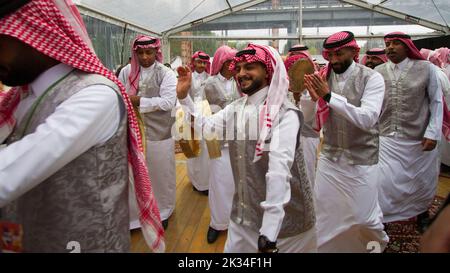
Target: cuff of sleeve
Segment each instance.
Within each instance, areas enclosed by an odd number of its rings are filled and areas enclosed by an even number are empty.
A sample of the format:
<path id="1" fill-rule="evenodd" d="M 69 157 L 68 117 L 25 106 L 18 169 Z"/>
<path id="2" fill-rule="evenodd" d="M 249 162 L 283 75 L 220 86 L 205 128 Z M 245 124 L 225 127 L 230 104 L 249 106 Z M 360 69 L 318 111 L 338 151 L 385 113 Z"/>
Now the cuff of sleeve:
<path id="1" fill-rule="evenodd" d="M 333 93 L 333 94 L 330 99 L 329 106 L 332 107 L 340 108 L 346 104 L 347 103 L 347 99 L 339 94 Z"/>
<path id="2" fill-rule="evenodd" d="M 182 99 L 178 99 L 184 111 L 187 112 L 191 113 L 191 114 L 195 112 L 195 106 L 192 100 L 189 95 Z"/>
<path id="3" fill-rule="evenodd" d="M 440 141 L 441 139 L 441 134 L 439 133 L 437 134 L 432 132 L 426 131 L 424 135 L 424 139 L 425 138 L 433 140 Z"/>

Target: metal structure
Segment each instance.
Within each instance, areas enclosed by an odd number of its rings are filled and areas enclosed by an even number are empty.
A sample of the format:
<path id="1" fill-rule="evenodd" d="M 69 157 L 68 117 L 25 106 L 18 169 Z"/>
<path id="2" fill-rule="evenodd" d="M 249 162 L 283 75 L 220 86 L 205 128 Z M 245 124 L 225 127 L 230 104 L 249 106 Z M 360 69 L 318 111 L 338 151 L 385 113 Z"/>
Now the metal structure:
<path id="1" fill-rule="evenodd" d="M 138 0 L 74 0 L 84 17 L 91 17 L 121 28 L 111 35 L 119 40 L 122 34 L 121 45 L 122 47 L 120 61 L 124 60 L 126 44 L 130 38 L 124 34 L 142 33 L 162 37 L 166 61 L 170 60 L 171 44 L 177 41 L 205 41 L 214 40 L 219 41 L 260 40 L 275 41 L 284 40 L 302 42 L 306 40 L 324 39 L 324 35 L 316 35 L 304 34 L 303 29 L 310 27 L 321 28 L 333 26 L 338 26 L 343 28 L 356 25 L 367 26 L 367 33 L 356 37 L 362 39 L 373 39 L 383 35 L 378 33 L 371 35 L 369 31 L 369 26 L 388 25 L 414 25 L 423 26 L 430 29 L 430 33 L 420 35 L 420 37 L 445 35 L 450 33 L 450 0 L 411 0 L 407 1 L 397 0 L 249 0 L 154 0 L 150 1 Z M 273 30 L 266 35 L 248 36 L 244 35 L 228 35 L 228 31 L 235 29 L 262 29 Z M 201 33 L 213 31 L 223 31 L 226 35 L 217 35 L 209 36 Z M 287 35 L 281 35 L 278 29 L 287 29 Z"/>

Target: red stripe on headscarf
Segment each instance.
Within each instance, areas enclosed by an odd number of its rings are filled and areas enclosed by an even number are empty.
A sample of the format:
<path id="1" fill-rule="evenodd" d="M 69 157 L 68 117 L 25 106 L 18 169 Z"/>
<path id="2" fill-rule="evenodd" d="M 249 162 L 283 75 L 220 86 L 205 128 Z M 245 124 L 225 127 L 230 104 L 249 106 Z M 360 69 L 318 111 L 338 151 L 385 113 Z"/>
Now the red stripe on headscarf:
<path id="1" fill-rule="evenodd" d="M 11 36 L 16 38 L 34 48 L 43 54 L 77 69 L 89 73 L 99 74 L 113 81 L 119 88 L 127 109 L 128 117 L 128 160 L 132 168 L 135 183 L 137 203 L 140 210 L 140 219 L 143 232 L 149 246 L 155 251 L 164 251 L 164 231 L 161 224 L 159 212 L 153 193 L 143 152 L 142 140 L 139 131 L 138 122 L 131 103 L 124 87 L 114 74 L 103 65 L 88 45 L 77 33 L 70 23 L 62 14 L 53 1 L 49 0 L 33 0 L 15 12 L 6 16 L 0 20 L 0 34 Z M 19 88 L 14 88 L 11 92 L 18 92 Z M 64 3 L 73 5 L 69 0 Z M 58 2 L 59 6 L 64 2 Z M 72 6 L 72 10 L 76 7 Z"/>
<path id="2" fill-rule="evenodd" d="M 407 54 L 408 58 L 412 59 L 421 60 L 425 60 L 420 53 L 420 52 L 414 44 L 412 40 L 409 38 L 401 37 L 406 35 L 408 35 L 402 32 L 393 32 L 385 35 L 384 39 L 385 43 L 393 40 L 398 40 L 405 44 L 408 50 Z M 398 35 L 397 37 L 395 36 Z"/>

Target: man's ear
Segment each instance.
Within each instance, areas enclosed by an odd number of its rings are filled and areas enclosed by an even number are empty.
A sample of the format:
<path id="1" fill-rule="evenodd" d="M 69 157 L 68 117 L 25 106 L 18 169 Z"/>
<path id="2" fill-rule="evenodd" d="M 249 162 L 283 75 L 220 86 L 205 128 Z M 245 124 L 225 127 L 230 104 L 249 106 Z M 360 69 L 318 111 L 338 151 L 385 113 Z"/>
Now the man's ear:
<path id="1" fill-rule="evenodd" d="M 352 55 L 355 56 L 358 54 L 357 50 L 354 48 L 350 48 L 351 52 Z"/>

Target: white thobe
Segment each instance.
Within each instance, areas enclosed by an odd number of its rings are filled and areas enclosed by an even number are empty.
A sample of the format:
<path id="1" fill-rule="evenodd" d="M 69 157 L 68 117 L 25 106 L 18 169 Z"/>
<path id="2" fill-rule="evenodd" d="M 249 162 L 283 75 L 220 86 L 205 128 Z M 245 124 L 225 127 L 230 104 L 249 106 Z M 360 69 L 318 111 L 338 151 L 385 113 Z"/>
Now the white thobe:
<path id="1" fill-rule="evenodd" d="M 439 148 L 426 152 L 423 151 L 421 141 L 412 140 L 398 137 L 395 132 L 388 136 L 380 136 L 380 147 L 378 169 L 379 202 L 384 215 L 384 222 L 389 222 L 408 219 L 426 211 L 431 203 L 436 192 L 439 170 L 438 162 Z M 431 139 L 439 141 L 441 137 L 442 122 L 443 116 L 442 89 L 439 81 L 438 81 L 435 67 L 430 63 L 430 70 L 423 73 L 430 73 L 430 80 L 427 87 L 430 106 L 430 119 L 424 135 L 425 138 Z M 397 79 L 411 60 L 408 57 L 396 66 L 392 62 L 388 62 L 388 70 Z"/>
<path id="2" fill-rule="evenodd" d="M 447 106 L 450 110 L 450 80 L 442 69 L 437 68 L 437 75 L 440 82 Z M 444 165 L 450 166 L 450 142 L 447 141 L 444 136 L 442 136 L 440 145 L 440 149 L 441 163 L 446 164 Z"/>
<path id="3" fill-rule="evenodd" d="M 383 250 L 388 238 L 383 229 L 381 209 L 378 204 L 376 181 L 374 176 L 376 168 L 375 166 L 352 165 L 348 164 L 348 159 L 344 153 L 335 160 L 330 160 L 321 153 L 318 164 L 315 183 L 318 247 L 318 252 L 367 252 L 367 244 L 372 241 L 378 242 Z M 383 102 L 384 92 L 384 81 L 380 73 L 376 72 L 369 78 L 362 95 L 360 108 L 348 103 L 346 98 L 333 92 L 329 105 L 335 114 L 342 116 L 354 125 L 362 129 L 367 130 L 376 126 Z M 343 74 L 336 74 L 332 72 L 331 77 L 335 77 L 335 81 L 339 85 L 333 87 L 342 90 L 346 82 L 353 72 L 356 63 L 352 64 Z"/>
<path id="4" fill-rule="evenodd" d="M 274 125 L 269 154 L 269 164 L 268 171 L 266 175 L 266 200 L 261 202 L 261 206 L 264 210 L 261 228 L 259 229 L 259 233 L 266 236 L 271 241 L 276 241 L 279 234 L 284 216 L 284 206 L 290 201 L 290 188 L 289 179 L 291 175 L 290 171 L 294 158 L 295 150 L 300 123 L 297 113 L 288 110 L 279 124 Z M 250 96 L 246 96 L 229 105 L 222 110 L 210 117 L 202 117 L 195 113 L 193 104 L 189 96 L 180 101 L 185 113 L 189 113 L 186 117 L 187 121 L 191 120 L 189 114 L 195 116 L 195 126 L 209 133 L 213 127 L 220 134 L 225 127 L 227 131 L 234 132 L 235 125 L 239 136 L 248 133 L 245 128 L 246 122 L 246 116 L 251 114 L 256 109 L 263 104 L 267 96 L 268 87 L 265 87 L 254 94 Z M 228 230 L 228 235 L 225 250 L 229 252 L 246 252 L 248 244 L 254 245 L 257 240 L 249 229 L 241 225 L 235 224 L 231 220 Z M 315 236 L 306 236 L 309 243 L 302 242 L 303 236 L 294 236 L 283 239 L 293 242 L 293 244 L 312 246 L 314 248 L 310 250 L 305 248 L 304 251 L 315 251 Z M 237 119 L 234 121 L 234 113 L 237 113 Z M 234 241 L 235 235 L 240 239 Z M 248 234 L 248 236 L 237 235 L 239 234 Z M 252 248 L 252 252 L 258 250 Z"/>
<path id="5" fill-rule="evenodd" d="M 320 142 L 319 134 L 317 132 L 317 137 L 311 137 L 301 136 L 301 140 L 304 156 L 305 163 L 307 174 L 310 180 L 313 188 L 314 186 L 316 169 L 317 157 L 317 153 Z M 305 90 L 302 95 L 298 104 L 299 109 L 303 112 L 304 120 L 305 124 L 313 124 L 316 112 L 316 103 L 312 99 L 308 92 Z"/>
<path id="6" fill-rule="evenodd" d="M 228 144 L 225 142 L 224 146 L 221 150 L 221 157 L 210 160 L 209 194 L 209 204 L 211 217 L 210 226 L 216 230 L 226 230 L 229 224 L 233 197 L 235 188 L 234 187 L 234 180 L 230 160 Z M 226 92 L 225 97 L 233 96 L 232 92 L 236 89 L 236 83 L 232 77 L 229 81 L 219 73 L 216 77 L 223 86 L 223 90 Z"/>
<path id="7" fill-rule="evenodd" d="M 70 97 L 58 106 L 54 112 L 32 133 L 0 150 L 0 208 L 32 189 L 92 147 L 103 144 L 114 135 L 118 128 L 120 121 L 119 97 L 112 88 L 104 85 L 93 85 L 83 89 Z M 14 115 L 19 124 L 35 101 L 54 83 L 69 73 L 73 68 L 63 64 L 59 64 L 44 72 L 30 84 L 30 94 L 21 101 Z"/>
<path id="8" fill-rule="evenodd" d="M 200 139 L 200 153 L 197 157 L 193 158 L 187 158 L 187 164 L 188 176 L 192 184 L 196 189 L 200 191 L 204 191 L 209 189 L 209 178 L 210 174 L 209 165 L 209 156 L 207 148 L 206 143 L 203 139 Z M 202 83 L 207 79 L 209 75 L 205 72 L 200 74 L 195 71 L 192 74 L 192 79 L 191 94 L 195 96 L 193 97 L 194 101 L 201 101 L 203 98 L 203 88 Z"/>
<path id="9" fill-rule="evenodd" d="M 160 211 L 161 220 L 165 220 L 169 218 L 175 207 L 176 185 L 175 154 L 175 141 L 171 138 L 159 141 L 153 141 L 146 137 L 146 160 L 153 191 Z M 142 114 L 150 114 L 155 111 L 169 111 L 174 108 L 176 100 L 176 87 L 177 81 L 175 73 L 167 73 L 162 81 L 159 92 L 161 96 L 152 98 L 144 97 L 140 98 L 139 112 Z M 130 204 L 131 210 L 130 217 L 130 228 L 134 228 L 139 227 L 138 215 L 133 212 L 137 212 L 136 205 L 136 201 L 133 194 L 130 194 Z M 147 68 L 141 67 L 140 79 L 140 83 L 145 79 L 153 76 L 155 64 Z M 119 78 L 125 86 L 128 80 L 129 73 L 131 72 L 131 66 L 127 65 L 120 73 Z M 129 190 L 133 190 L 132 185 Z"/>

